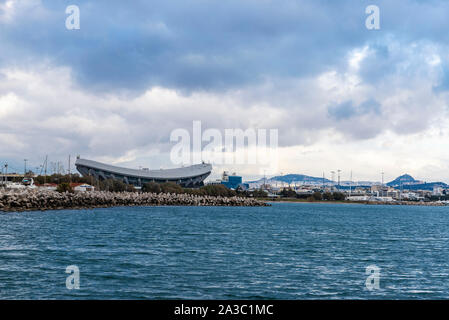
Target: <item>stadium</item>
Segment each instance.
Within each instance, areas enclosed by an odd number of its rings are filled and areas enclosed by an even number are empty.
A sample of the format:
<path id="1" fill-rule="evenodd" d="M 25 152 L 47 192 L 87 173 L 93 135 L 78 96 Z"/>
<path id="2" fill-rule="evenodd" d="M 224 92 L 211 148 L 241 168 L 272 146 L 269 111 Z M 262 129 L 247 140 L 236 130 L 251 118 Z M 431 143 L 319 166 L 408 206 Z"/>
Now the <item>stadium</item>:
<path id="1" fill-rule="evenodd" d="M 84 176 L 92 176 L 99 180 L 113 179 L 122 181 L 127 184 L 131 184 L 137 187 L 142 187 L 145 183 L 154 182 L 158 183 L 173 182 L 184 187 L 199 187 L 204 185 L 204 181 L 211 173 L 213 167 L 209 164 L 203 163 L 186 167 L 171 169 L 150 170 L 144 169 L 132 169 L 110 165 L 95 161 L 85 159 L 77 158 L 75 165 L 78 171 Z"/>

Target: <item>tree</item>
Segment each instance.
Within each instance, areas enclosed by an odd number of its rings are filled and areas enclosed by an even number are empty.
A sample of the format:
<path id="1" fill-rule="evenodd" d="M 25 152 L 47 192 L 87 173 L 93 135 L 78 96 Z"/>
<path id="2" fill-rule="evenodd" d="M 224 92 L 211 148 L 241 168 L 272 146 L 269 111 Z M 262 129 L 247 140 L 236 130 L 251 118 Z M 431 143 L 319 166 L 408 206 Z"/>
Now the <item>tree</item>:
<path id="1" fill-rule="evenodd" d="M 316 201 L 321 201 L 322 199 L 322 194 L 319 192 L 317 191 L 313 193 L 312 198 Z"/>
<path id="2" fill-rule="evenodd" d="M 129 192 L 133 192 L 135 191 L 134 187 L 123 182 L 119 180 L 113 179 L 109 179 L 99 182 L 100 190 L 104 191 L 117 192 L 125 192 L 125 191 Z"/>
<path id="3" fill-rule="evenodd" d="M 239 193 L 236 191 L 229 189 L 225 186 L 221 184 L 215 185 L 211 185 L 203 186 L 199 188 L 185 188 L 173 182 L 161 183 L 150 182 L 145 184 L 142 188 L 142 192 L 165 193 L 188 194 L 201 196 L 202 195 L 214 196 L 231 197 L 235 196 L 238 194 L 242 196 L 246 196 L 250 195 L 245 191 L 242 191 Z M 264 192 L 262 196 L 267 196 Z"/>
<path id="4" fill-rule="evenodd" d="M 333 196 L 332 193 L 328 192 L 326 192 L 323 194 L 323 198 L 322 196 L 323 200 L 325 200 L 329 201 L 333 200 Z"/>
<path id="5" fill-rule="evenodd" d="M 35 184 L 53 183 L 59 184 L 62 183 L 68 183 L 71 181 L 74 183 L 80 183 L 91 184 L 92 180 L 90 176 L 83 177 L 76 173 L 71 175 L 63 175 L 59 174 L 47 175 L 48 176 L 41 175 L 34 178 Z"/>
<path id="6" fill-rule="evenodd" d="M 177 194 L 186 193 L 183 187 L 173 182 L 168 182 L 160 184 L 161 192 L 166 193 L 173 193 Z"/>
<path id="7" fill-rule="evenodd" d="M 142 186 L 142 190 L 143 192 L 156 193 L 161 193 L 161 188 L 159 183 L 152 182 L 148 182 L 150 183 L 147 183 Z"/>
<path id="8" fill-rule="evenodd" d="M 216 184 L 218 185 L 209 185 L 201 187 L 200 190 L 201 194 L 206 195 L 212 196 L 216 196 L 231 197 L 236 195 L 236 191 L 229 189 L 225 186 L 221 184 Z"/>
<path id="9" fill-rule="evenodd" d="M 343 201 L 345 200 L 345 196 L 344 193 L 340 192 L 334 192 L 333 195 L 333 199 L 336 201 Z"/>
<path id="10" fill-rule="evenodd" d="M 261 189 L 257 189 L 252 192 L 252 196 L 256 198 L 263 198 L 267 197 L 267 192 Z"/>
<path id="11" fill-rule="evenodd" d="M 285 188 L 281 191 L 281 195 L 284 197 L 292 198 L 296 198 L 297 194 L 292 188 Z"/>
<path id="12" fill-rule="evenodd" d="M 68 192 L 72 193 L 74 192 L 72 188 L 69 183 L 63 182 L 65 183 L 61 183 L 58 185 L 56 190 L 61 193 Z"/>

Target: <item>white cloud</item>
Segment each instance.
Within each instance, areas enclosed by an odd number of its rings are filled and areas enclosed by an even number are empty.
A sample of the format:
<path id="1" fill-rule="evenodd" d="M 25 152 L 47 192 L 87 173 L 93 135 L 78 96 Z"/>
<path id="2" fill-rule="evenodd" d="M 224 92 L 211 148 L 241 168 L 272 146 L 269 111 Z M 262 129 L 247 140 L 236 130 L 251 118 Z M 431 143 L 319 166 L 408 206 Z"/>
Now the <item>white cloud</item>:
<path id="1" fill-rule="evenodd" d="M 0 24 L 2 23 L 6 24 L 7 23 L 12 23 L 17 15 L 22 13 L 25 11 L 30 11 L 39 9 L 42 10 L 41 0 L 0 0 Z"/>
<path id="2" fill-rule="evenodd" d="M 32 162 L 40 163 L 47 153 L 53 158 L 63 159 L 69 154 L 76 154 L 100 160 L 133 167 L 141 166 L 153 168 L 169 167 L 170 132 L 177 128 L 192 129 L 192 120 L 202 120 L 203 130 L 210 128 L 279 128 L 279 172 L 303 173 L 321 176 L 323 171 L 341 169 L 347 174 L 351 169 L 359 180 L 376 179 L 382 169 L 392 177 L 407 172 L 420 178 L 449 179 L 448 168 L 449 150 L 446 146 L 449 133 L 447 117 L 440 119 L 439 115 L 445 114 L 445 95 L 435 95 L 432 90 L 432 79 L 411 79 L 395 78 L 377 88 L 362 82 L 358 77 L 353 59 L 347 70 L 327 72 L 314 78 L 268 81 L 260 86 L 248 87 L 224 93 L 195 92 L 189 95 L 184 95 L 174 90 L 161 87 L 150 88 L 141 95 L 131 98 L 117 94 L 95 95 L 75 85 L 70 68 L 55 67 L 47 63 L 30 70 L 7 68 L 0 70 L 4 80 L 0 82 L 0 154 L 20 160 L 26 157 Z M 372 113 L 358 114 L 346 121 L 336 121 L 329 117 L 328 108 L 331 103 L 352 100 L 357 106 L 369 97 L 375 97 L 383 109 L 379 116 Z M 262 174 L 255 166 L 223 166 L 215 169 L 214 178 L 224 169 L 238 172 L 248 177 Z"/>
<path id="3" fill-rule="evenodd" d="M 5 1 L 0 3 L 0 22 L 8 22 L 12 21 L 15 11 L 15 5 L 17 2 L 13 0 L 7 0 Z"/>

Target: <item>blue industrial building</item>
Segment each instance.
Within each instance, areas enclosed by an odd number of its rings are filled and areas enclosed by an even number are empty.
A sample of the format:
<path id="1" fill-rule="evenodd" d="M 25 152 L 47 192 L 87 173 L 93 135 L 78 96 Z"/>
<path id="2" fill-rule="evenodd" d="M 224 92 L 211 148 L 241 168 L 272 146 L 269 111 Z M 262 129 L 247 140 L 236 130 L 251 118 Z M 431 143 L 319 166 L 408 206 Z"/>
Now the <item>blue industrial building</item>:
<path id="1" fill-rule="evenodd" d="M 232 189 L 236 189 L 239 187 L 240 187 L 245 190 L 249 188 L 249 185 L 245 183 L 242 183 L 242 178 L 241 176 L 233 175 L 229 175 L 225 172 L 222 179 L 221 184 L 225 185 L 227 188 Z"/>

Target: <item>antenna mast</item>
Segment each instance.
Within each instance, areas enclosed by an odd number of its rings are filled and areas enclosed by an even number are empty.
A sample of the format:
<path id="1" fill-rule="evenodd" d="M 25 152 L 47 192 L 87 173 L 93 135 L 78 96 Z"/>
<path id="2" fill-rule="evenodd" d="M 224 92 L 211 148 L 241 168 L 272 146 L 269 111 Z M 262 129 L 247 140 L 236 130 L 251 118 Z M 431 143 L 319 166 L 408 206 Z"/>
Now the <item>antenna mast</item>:
<path id="1" fill-rule="evenodd" d="M 27 163 L 28 159 L 24 159 L 24 179 L 26 175 L 27 166 Z"/>
<path id="2" fill-rule="evenodd" d="M 69 182 L 72 183 L 71 170 L 71 155 L 69 155 L 68 160 L 68 170 L 69 178 Z"/>
<path id="3" fill-rule="evenodd" d="M 325 188 L 325 174 L 323 170 L 323 174 L 322 185 L 324 191 Z"/>
<path id="4" fill-rule="evenodd" d="M 341 170 L 339 170 L 341 169 L 337 170 L 338 174 L 338 186 L 340 189 L 340 176 Z"/>
<path id="5" fill-rule="evenodd" d="M 349 196 L 351 196 L 352 188 L 352 171 L 351 169 L 350 176 L 350 183 Z"/>

